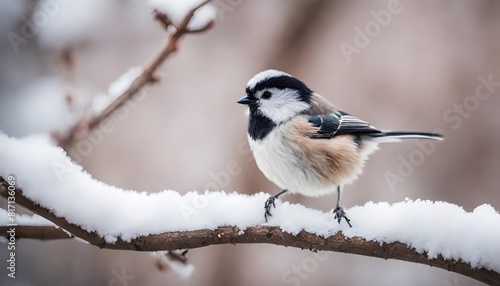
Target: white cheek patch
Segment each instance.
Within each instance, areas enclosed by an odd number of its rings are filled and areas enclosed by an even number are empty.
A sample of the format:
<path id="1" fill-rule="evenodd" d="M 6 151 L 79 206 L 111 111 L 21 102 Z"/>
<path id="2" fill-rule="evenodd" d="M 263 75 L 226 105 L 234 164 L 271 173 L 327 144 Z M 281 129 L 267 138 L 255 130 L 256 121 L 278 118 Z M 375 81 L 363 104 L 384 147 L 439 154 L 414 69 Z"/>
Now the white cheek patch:
<path id="1" fill-rule="evenodd" d="M 269 99 L 260 99 L 260 104 L 259 109 L 262 114 L 266 117 L 272 120 L 274 123 L 279 124 L 286 121 L 302 112 L 310 107 L 308 103 L 301 101 L 298 94 L 296 94 L 297 91 L 290 89 L 277 89 L 273 88 L 268 90 L 272 92 L 272 97 Z"/>

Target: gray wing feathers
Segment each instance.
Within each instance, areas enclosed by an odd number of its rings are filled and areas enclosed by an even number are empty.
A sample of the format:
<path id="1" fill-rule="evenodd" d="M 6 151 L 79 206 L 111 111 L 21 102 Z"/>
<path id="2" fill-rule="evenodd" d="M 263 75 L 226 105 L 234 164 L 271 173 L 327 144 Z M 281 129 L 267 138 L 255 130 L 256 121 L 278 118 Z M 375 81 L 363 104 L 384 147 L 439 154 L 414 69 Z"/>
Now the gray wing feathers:
<path id="1" fill-rule="evenodd" d="M 308 120 L 314 126 L 319 128 L 316 134 L 309 135 L 312 138 L 331 138 L 337 135 L 345 134 L 360 133 L 380 133 L 381 131 L 372 126 L 366 122 L 355 117 L 344 113 L 339 111 L 325 115 L 312 115 L 308 116 Z"/>

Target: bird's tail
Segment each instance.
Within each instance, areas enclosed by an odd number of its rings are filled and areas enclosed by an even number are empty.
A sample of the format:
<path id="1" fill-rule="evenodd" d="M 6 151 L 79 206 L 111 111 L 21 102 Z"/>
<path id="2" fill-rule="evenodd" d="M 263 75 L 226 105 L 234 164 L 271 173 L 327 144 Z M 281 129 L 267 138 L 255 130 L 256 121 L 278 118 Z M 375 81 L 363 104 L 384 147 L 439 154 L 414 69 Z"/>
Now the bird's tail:
<path id="1" fill-rule="evenodd" d="M 374 141 L 378 143 L 393 142 L 397 142 L 401 139 L 425 139 L 436 140 L 440 141 L 444 140 L 444 136 L 439 134 L 433 133 L 422 132 L 402 131 L 388 131 L 386 132 L 374 133 L 368 134 Z"/>

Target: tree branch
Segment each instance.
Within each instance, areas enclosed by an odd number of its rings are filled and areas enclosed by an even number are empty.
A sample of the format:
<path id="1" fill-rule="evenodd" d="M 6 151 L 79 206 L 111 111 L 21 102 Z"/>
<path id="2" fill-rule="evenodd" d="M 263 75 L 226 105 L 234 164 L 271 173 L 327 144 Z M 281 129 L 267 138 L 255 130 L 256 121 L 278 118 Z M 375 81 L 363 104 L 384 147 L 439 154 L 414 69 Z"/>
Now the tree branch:
<path id="1" fill-rule="evenodd" d="M 308 249 L 314 251 L 322 250 L 348 253 L 387 259 L 394 259 L 418 263 L 436 267 L 464 275 L 491 285 L 500 285 L 500 273 L 482 268 L 473 268 L 467 263 L 450 259 L 446 259 L 441 256 L 430 260 L 425 253 L 420 253 L 400 242 L 384 244 L 374 241 L 370 241 L 357 237 L 347 238 L 340 232 L 332 236 L 325 238 L 309 232 L 302 231 L 295 235 L 282 231 L 280 227 L 260 225 L 244 229 L 242 234 L 240 228 L 229 226 L 221 226 L 213 230 L 205 229 L 190 231 L 176 231 L 138 237 L 128 242 L 119 238 L 115 243 L 108 243 L 104 239 L 94 232 L 87 232 L 79 226 L 70 223 L 64 218 L 55 216 L 51 211 L 44 207 L 36 204 L 24 196 L 21 189 L 16 188 L 16 203 L 45 218 L 76 236 L 97 247 L 117 250 L 150 251 L 189 249 L 221 244 L 264 243 Z M 32 228 L 24 227 L 16 227 L 16 238 L 35 238 L 42 239 L 41 234 L 38 238 Z M 34 227 L 41 233 L 50 233 L 52 237 L 63 238 L 63 230 L 58 231 L 51 227 Z M 8 197 L 7 191 L 8 183 L 0 176 L 0 196 Z M 2 233 L 7 238 L 6 227 L 1 227 Z"/>
<path id="2" fill-rule="evenodd" d="M 195 30 L 189 30 L 188 26 L 195 12 L 210 1 L 209 0 L 202 3 L 190 11 L 176 29 L 175 32 L 170 35 L 168 40 L 158 53 L 146 64 L 144 65 L 143 72 L 131 83 L 129 88 L 120 95 L 104 109 L 101 113 L 90 118 L 84 117 L 71 128 L 67 135 L 61 138 L 57 138 L 59 145 L 66 150 L 76 141 L 84 137 L 103 120 L 108 117 L 134 95 L 138 93 L 147 83 L 154 83 L 159 80 L 153 75 L 160 65 L 173 53 L 178 50 L 178 42 L 185 34 L 202 32 L 208 30 L 213 26 L 214 22 L 210 21 L 202 28 Z M 155 11 L 155 18 L 160 24 L 166 28 L 173 24 L 165 14 Z"/>
<path id="3" fill-rule="evenodd" d="M 21 238 L 26 239 L 48 240 L 67 239 L 76 238 L 72 234 L 56 226 L 37 226 L 21 225 L 13 227 L 9 226 L 0 226 L 0 233 L 7 238 L 10 238 L 10 233 L 6 233 L 13 228 L 15 228 L 15 236 L 16 240 Z"/>

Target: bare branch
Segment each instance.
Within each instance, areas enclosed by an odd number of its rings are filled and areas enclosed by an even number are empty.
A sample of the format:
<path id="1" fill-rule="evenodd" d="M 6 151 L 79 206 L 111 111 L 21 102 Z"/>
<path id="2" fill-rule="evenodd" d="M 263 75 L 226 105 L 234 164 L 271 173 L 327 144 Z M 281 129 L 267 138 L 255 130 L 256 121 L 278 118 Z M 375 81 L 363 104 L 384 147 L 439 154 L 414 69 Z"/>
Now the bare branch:
<path id="1" fill-rule="evenodd" d="M 154 18 L 162 25 L 165 30 L 168 30 L 169 26 L 173 25 L 172 24 L 172 22 L 170 19 L 166 14 L 162 13 L 157 10 L 155 10 L 154 13 Z"/>
<path id="2" fill-rule="evenodd" d="M 450 259 L 446 259 L 440 256 L 434 259 L 429 259 L 426 253 L 420 253 L 408 246 L 400 242 L 384 244 L 374 241 L 370 241 L 357 237 L 347 238 L 340 232 L 332 236 L 325 238 L 309 232 L 302 231 L 295 235 L 282 231 L 279 227 L 262 225 L 246 228 L 242 234 L 240 228 L 229 226 L 221 226 L 213 230 L 205 229 L 190 231 L 177 231 L 138 237 L 129 242 L 119 239 L 114 243 L 107 243 L 104 239 L 94 232 L 89 233 L 79 226 L 69 223 L 65 218 L 57 217 L 49 210 L 42 206 L 36 204 L 24 196 L 21 189 L 16 189 L 16 203 L 49 220 L 80 238 L 100 248 L 139 251 L 152 251 L 186 249 L 190 249 L 209 246 L 209 245 L 251 243 L 264 243 L 308 249 L 314 251 L 322 250 L 348 253 L 387 259 L 394 259 L 418 263 L 436 267 L 464 275 L 491 285 L 500 285 L 500 273 L 482 268 L 473 268 L 467 263 Z M 7 197 L 7 182 L 0 177 L 0 196 Z M 16 230 L 16 235 L 22 238 L 22 231 L 18 235 Z M 32 235 L 25 238 L 33 238 Z M 6 236 L 6 232 L 1 232 Z"/>
<path id="3" fill-rule="evenodd" d="M 179 37 L 180 36 L 185 33 L 188 32 L 188 28 L 187 28 L 190 22 L 196 11 L 209 2 L 211 1 L 209 0 L 207 0 L 201 3 L 190 11 L 183 20 L 177 29 L 177 32 L 175 33 L 179 33 Z"/>
<path id="4" fill-rule="evenodd" d="M 120 95 L 104 109 L 101 113 L 90 118 L 82 118 L 68 133 L 68 135 L 62 138 L 56 138 L 60 146 L 67 150 L 75 141 L 84 137 L 103 120 L 108 117 L 128 100 L 136 94 L 147 84 L 156 82 L 157 78 L 153 75 L 158 68 L 169 56 L 177 50 L 179 41 L 185 34 L 202 32 L 207 30 L 213 26 L 214 22 L 210 21 L 203 27 L 197 30 L 189 30 L 188 26 L 195 12 L 210 1 L 209 0 L 202 3 L 198 6 L 194 8 L 189 12 L 173 34 L 170 35 L 168 40 L 158 53 L 144 66 L 143 71 L 131 84 L 129 88 Z M 155 11 L 155 18 L 160 24 L 166 28 L 172 24 L 168 16 Z"/>
<path id="5" fill-rule="evenodd" d="M 14 227 L 8 226 L 0 226 L 0 231 L 6 238 L 10 238 L 10 234 L 6 232 L 15 227 L 15 236 L 16 240 L 21 239 L 51 240 L 62 239 L 69 239 L 74 237 L 71 233 L 67 232 L 62 229 L 58 227 L 52 226 L 27 226 L 23 225 Z"/>

